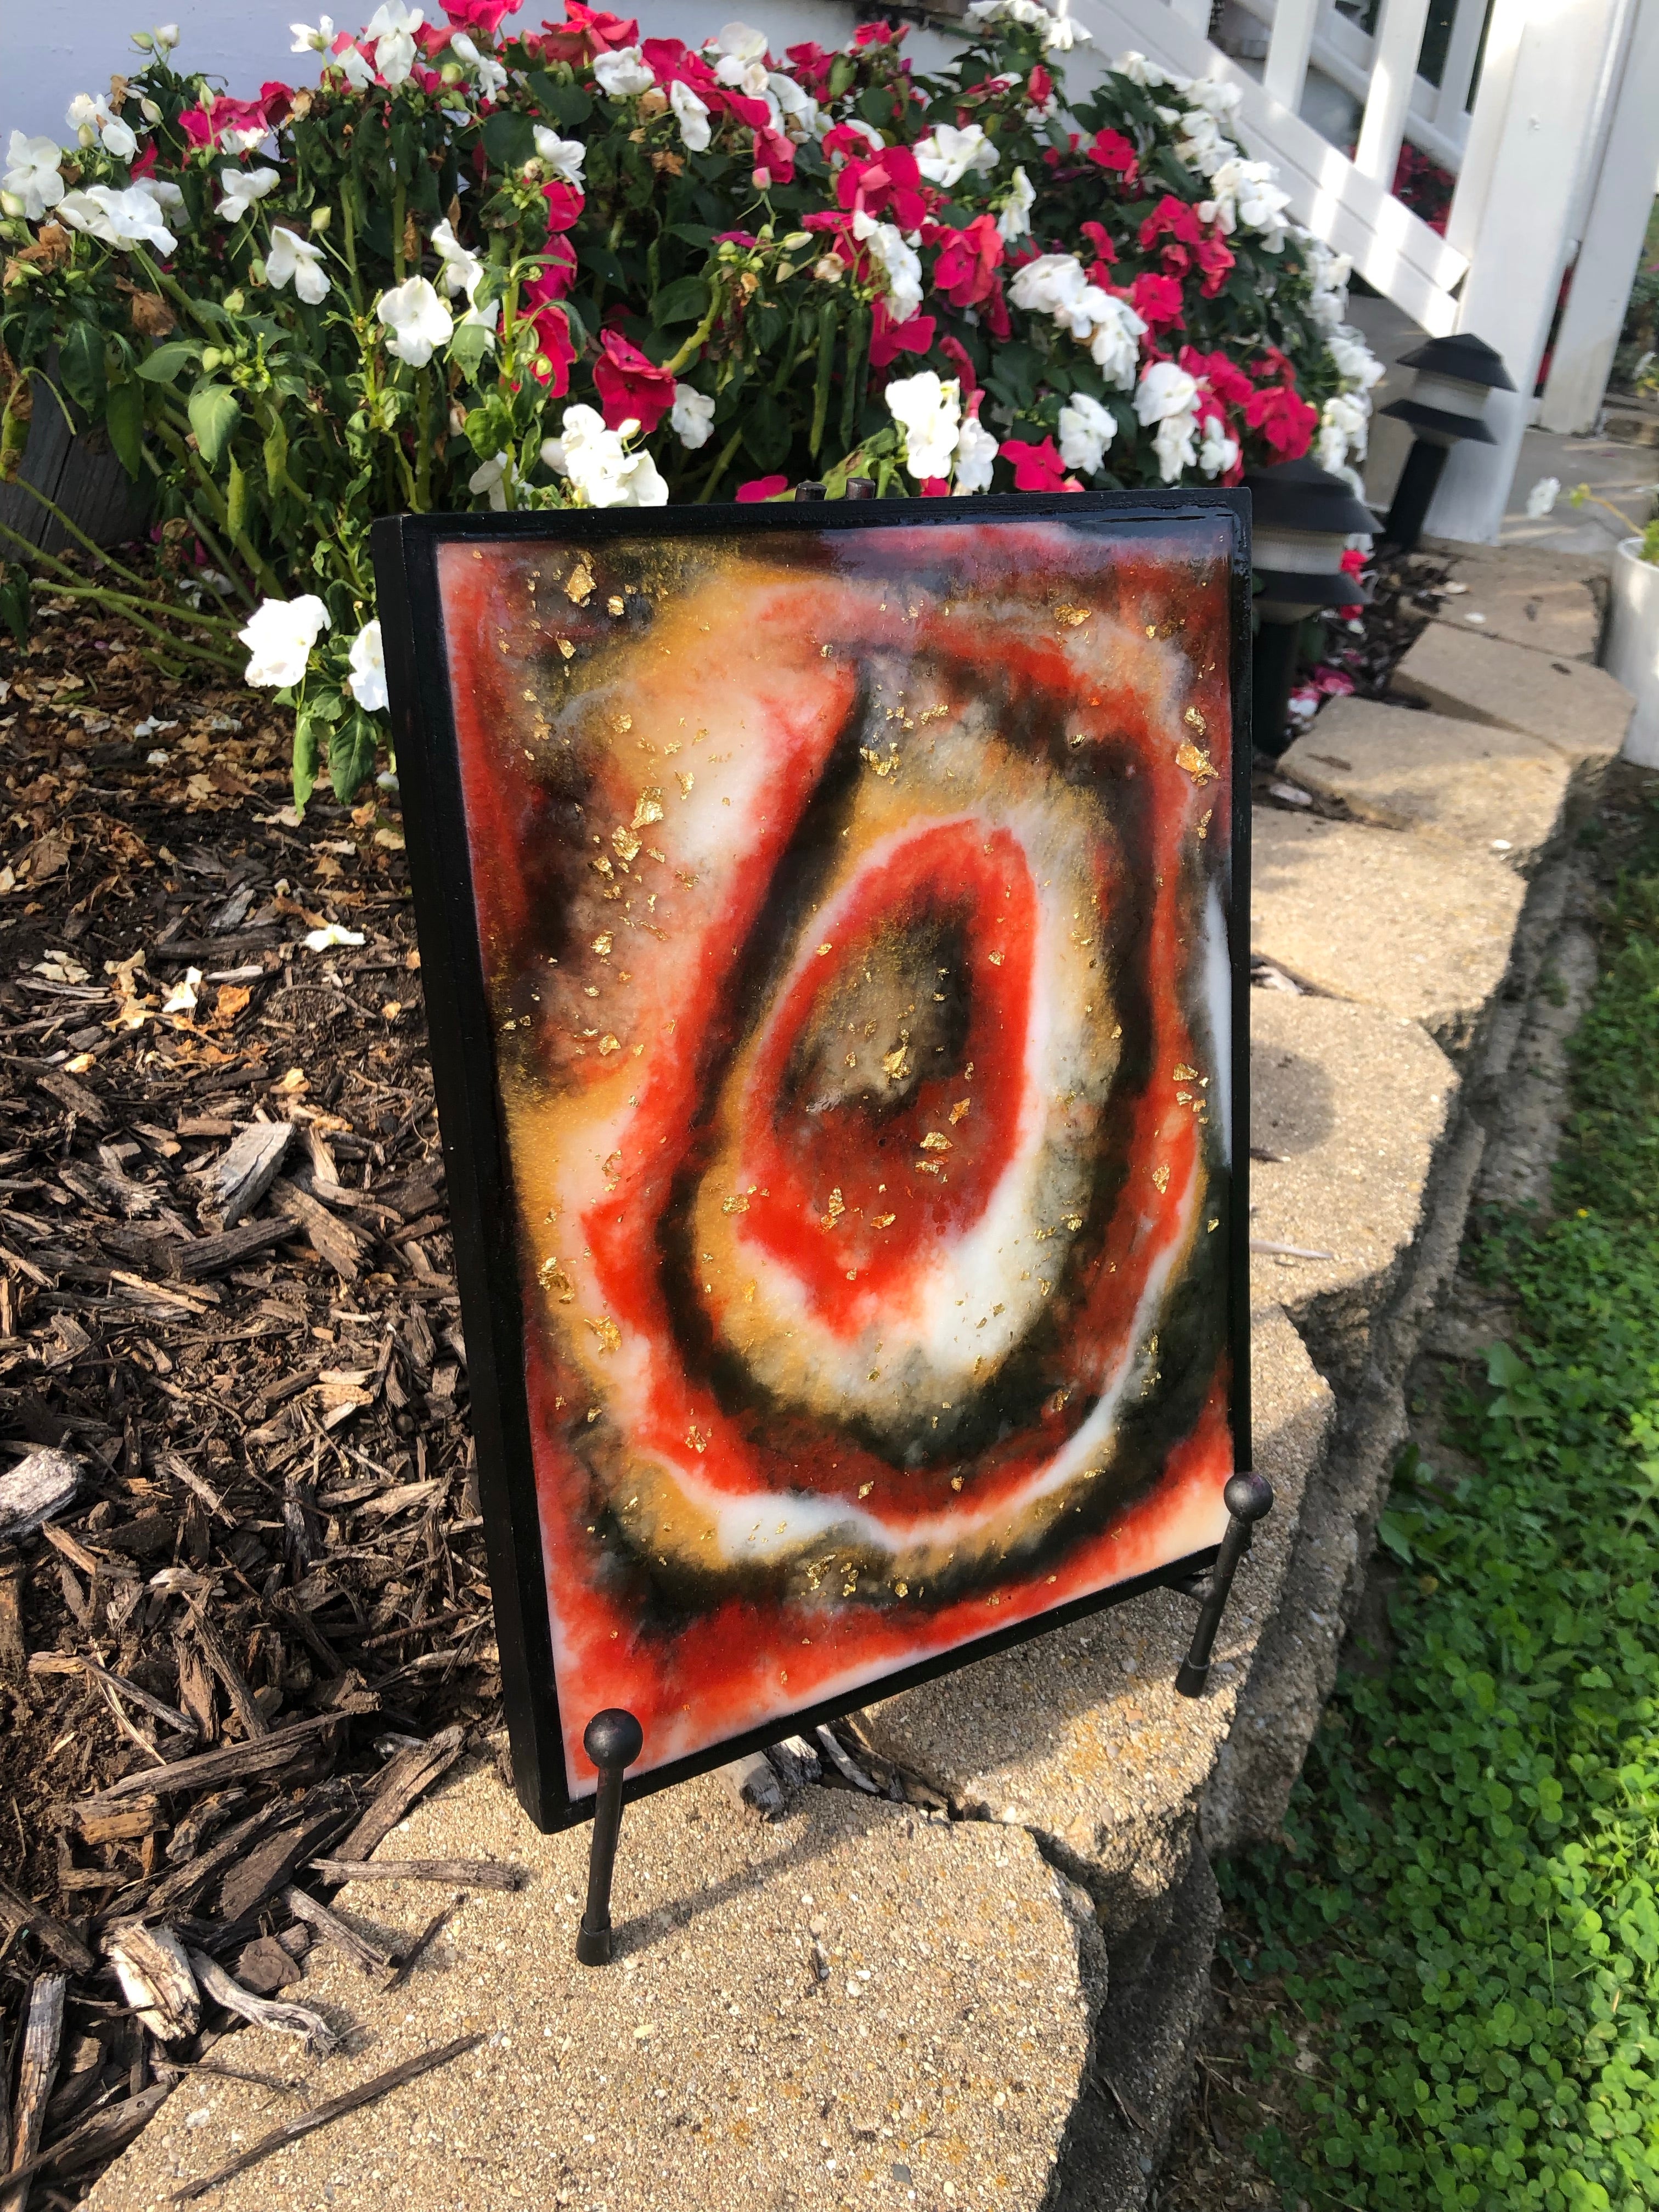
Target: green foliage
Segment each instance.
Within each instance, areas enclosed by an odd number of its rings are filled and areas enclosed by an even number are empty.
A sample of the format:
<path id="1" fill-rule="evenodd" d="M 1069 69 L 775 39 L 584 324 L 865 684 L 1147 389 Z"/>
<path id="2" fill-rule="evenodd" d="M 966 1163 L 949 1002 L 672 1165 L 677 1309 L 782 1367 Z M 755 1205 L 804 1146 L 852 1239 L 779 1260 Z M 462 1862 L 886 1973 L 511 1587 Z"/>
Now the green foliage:
<path id="1" fill-rule="evenodd" d="M 1381 1540 L 1407 1566 L 1391 1606 L 1397 1654 L 1386 1676 L 1345 1680 L 1322 1729 L 1289 1820 L 1290 1849 L 1259 1852 L 1226 1872 L 1228 1889 L 1260 1937 L 1240 1971 L 1277 1974 L 1313 2026 L 1321 2064 L 1303 2091 L 1316 2130 L 1310 2148 L 1270 2127 L 1255 2146 L 1290 2203 L 1401 2212 L 1538 2206 L 1547 2212 L 1636 2212 L 1659 2203 L 1659 872 L 1631 876 L 1614 902 L 1602 975 L 1576 1048 L 1577 1104 L 1557 1219 L 1508 1224 L 1486 1255 L 1521 1297 L 1522 1334 L 1490 1352 L 1486 1382 L 1455 1399 L 1453 1440 L 1479 1472 L 1460 1480 L 1438 1476 L 1413 1450 L 1401 1461 Z M 1296 2054 L 1278 2022 L 1264 2063 Z"/>
<path id="2" fill-rule="evenodd" d="M 29 632 L 31 611 L 31 581 L 28 570 L 18 563 L 0 564 L 0 622 L 9 630 L 20 647 L 27 643 Z"/>

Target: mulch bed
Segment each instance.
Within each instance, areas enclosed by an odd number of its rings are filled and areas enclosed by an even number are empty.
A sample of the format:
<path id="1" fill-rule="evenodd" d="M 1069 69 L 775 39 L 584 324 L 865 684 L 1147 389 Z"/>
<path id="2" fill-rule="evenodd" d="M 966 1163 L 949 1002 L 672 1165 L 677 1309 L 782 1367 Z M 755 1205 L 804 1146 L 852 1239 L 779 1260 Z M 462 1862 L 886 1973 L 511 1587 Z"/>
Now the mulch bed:
<path id="1" fill-rule="evenodd" d="M 35 2112 L 0 2113 L 0 2172 L 80 2132 L 33 2184 L 33 2205 L 74 2203 L 143 2109 L 157 2067 L 198 2063 L 230 2014 L 208 2003 L 198 2031 L 163 2042 L 137 2016 L 104 1948 L 122 1921 L 143 1914 L 255 1991 L 271 1995 L 319 1931 L 282 1897 L 318 1855 L 360 1859 L 461 1748 L 495 1727 L 500 1689 L 468 1423 L 466 1375 L 406 871 L 395 813 L 314 801 L 300 824 L 288 804 L 288 728 L 247 690 L 158 676 L 117 621 L 49 600 L 27 651 L 0 644 L 0 1480 L 43 1446 L 75 1455 L 81 1485 L 71 1506 L 0 1552 L 0 2051 L 16 2048 L 24 2016 L 55 1971 L 70 1977 L 58 2051 Z M 267 1188 L 227 1226 L 216 1166 L 279 1145 L 289 1135 Z M 303 939 L 332 923 L 363 939 L 312 951 Z"/>

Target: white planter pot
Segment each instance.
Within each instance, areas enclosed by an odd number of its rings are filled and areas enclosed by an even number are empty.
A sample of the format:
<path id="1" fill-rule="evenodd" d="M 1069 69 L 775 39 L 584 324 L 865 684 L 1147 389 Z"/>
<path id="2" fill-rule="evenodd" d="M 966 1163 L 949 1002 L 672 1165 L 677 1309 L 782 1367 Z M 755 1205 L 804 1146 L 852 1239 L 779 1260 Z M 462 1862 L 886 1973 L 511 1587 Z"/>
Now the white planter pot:
<path id="1" fill-rule="evenodd" d="M 1610 613 L 1603 658 L 1604 667 L 1635 696 L 1636 705 L 1621 754 L 1643 767 L 1659 768 L 1659 566 L 1638 558 L 1639 538 L 1632 537 L 1618 544 L 1613 569 Z"/>

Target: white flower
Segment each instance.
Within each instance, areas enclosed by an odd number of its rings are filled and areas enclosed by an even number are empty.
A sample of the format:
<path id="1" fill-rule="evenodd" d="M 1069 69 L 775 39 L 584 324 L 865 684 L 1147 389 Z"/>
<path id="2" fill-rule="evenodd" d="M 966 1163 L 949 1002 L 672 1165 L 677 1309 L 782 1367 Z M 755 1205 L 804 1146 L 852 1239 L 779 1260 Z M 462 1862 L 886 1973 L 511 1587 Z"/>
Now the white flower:
<path id="1" fill-rule="evenodd" d="M 12 131 L 8 150 L 9 167 L 0 179 L 0 191 L 21 202 L 21 214 L 30 222 L 39 222 L 62 201 L 66 188 L 58 169 L 63 153 L 55 141 L 43 137 L 27 137 L 20 131 Z"/>
<path id="2" fill-rule="evenodd" d="M 1364 458 L 1367 447 L 1370 404 L 1362 394 L 1340 393 L 1327 400 L 1322 411 L 1315 455 L 1321 466 L 1335 471 L 1352 456 Z"/>
<path id="3" fill-rule="evenodd" d="M 367 623 L 352 641 L 349 655 L 350 672 L 349 687 L 358 705 L 367 712 L 384 711 L 388 704 L 380 623 L 378 618 Z"/>
<path id="4" fill-rule="evenodd" d="M 1226 432 L 1224 425 L 1219 417 L 1212 415 L 1206 417 L 1202 425 L 1202 439 L 1198 455 L 1198 464 L 1204 474 L 1212 478 L 1226 473 L 1238 460 L 1240 451 L 1239 443 Z"/>
<path id="5" fill-rule="evenodd" d="M 1192 81 L 1168 72 L 1138 52 L 1130 51 L 1116 59 L 1111 65 L 1114 71 L 1142 88 L 1172 87 L 1184 94 L 1192 89 Z"/>
<path id="6" fill-rule="evenodd" d="M 131 160 L 137 151 L 137 137 L 129 126 L 112 112 L 106 98 L 100 94 L 80 94 L 71 100 L 67 115 L 68 126 L 76 132 L 80 145 L 89 148 L 96 140 L 100 141 L 105 150 L 118 160 Z"/>
<path id="7" fill-rule="evenodd" d="M 641 48 L 638 45 L 596 56 L 593 64 L 594 77 L 608 97 L 621 99 L 642 94 L 656 83 L 655 73 L 643 59 Z"/>
<path id="8" fill-rule="evenodd" d="M 508 82 L 509 71 L 492 56 L 483 54 L 471 37 L 464 33 L 451 32 L 448 50 L 474 71 L 483 97 L 494 100 Z"/>
<path id="9" fill-rule="evenodd" d="M 1383 364 L 1370 352 L 1360 332 L 1345 325 L 1328 332 L 1327 346 L 1346 384 L 1357 386 L 1361 392 L 1368 392 L 1385 374 Z"/>
<path id="10" fill-rule="evenodd" d="M 1528 495 L 1525 511 L 1528 517 L 1534 520 L 1541 519 L 1553 511 L 1561 489 L 1559 478 L 1547 476 L 1538 480 Z"/>
<path id="11" fill-rule="evenodd" d="M 1036 195 L 1023 167 L 1017 164 L 1012 173 L 1008 191 L 1002 203 L 997 222 L 998 233 L 1005 244 L 1011 244 L 1030 231 L 1029 213 Z"/>
<path id="12" fill-rule="evenodd" d="M 1194 410 L 1199 390 L 1194 378 L 1174 362 L 1163 361 L 1151 363 L 1143 374 L 1134 400 L 1135 411 L 1143 426 Z"/>
<path id="13" fill-rule="evenodd" d="M 385 292 L 377 303 L 376 315 L 390 334 L 387 342 L 390 352 L 415 368 L 425 366 L 436 348 L 449 342 L 453 328 L 453 318 L 429 281 L 418 275 Z"/>
<path id="14" fill-rule="evenodd" d="M 788 134 L 799 142 L 823 136 L 830 125 L 818 109 L 817 103 L 790 76 L 780 71 L 770 71 L 766 78 L 769 93 L 782 114 Z"/>
<path id="15" fill-rule="evenodd" d="M 314 52 L 325 52 L 331 46 L 335 34 L 335 26 L 331 17 L 323 15 L 315 27 L 299 22 L 291 23 L 289 27 L 293 40 L 290 52 L 295 54 Z"/>
<path id="16" fill-rule="evenodd" d="M 167 23 L 155 27 L 150 34 L 155 50 L 159 52 L 169 52 L 177 47 L 180 40 L 179 26 L 176 23 Z"/>
<path id="17" fill-rule="evenodd" d="M 963 420 L 956 445 L 954 493 L 963 495 L 988 490 L 992 483 L 993 465 L 999 450 L 998 440 L 979 422 L 975 416 Z"/>
<path id="18" fill-rule="evenodd" d="M 677 381 L 673 405 L 670 416 L 670 426 L 688 450 L 700 450 L 711 438 L 715 402 L 688 384 Z"/>
<path id="19" fill-rule="evenodd" d="M 899 325 L 908 321 L 921 306 L 923 295 L 922 270 L 919 257 L 895 225 L 876 222 L 860 208 L 854 212 L 852 226 L 854 237 L 865 243 L 886 278 L 886 301 L 890 315 Z"/>
<path id="20" fill-rule="evenodd" d="M 1048 53 L 1071 51 L 1077 44 L 1092 43 L 1092 34 L 1083 26 L 1073 21 L 1069 14 L 1070 0 L 1060 0 L 1044 33 L 1044 51 Z"/>
<path id="21" fill-rule="evenodd" d="M 301 683 L 305 676 L 309 654 L 319 635 L 332 625 L 322 599 L 308 593 L 289 602 L 265 598 L 237 636 L 251 651 L 244 680 L 255 686 L 281 688 Z"/>
<path id="22" fill-rule="evenodd" d="M 503 449 L 483 463 L 470 477 L 468 488 L 475 495 L 487 495 L 490 507 L 495 511 L 505 511 L 507 503 L 507 487 L 516 481 L 516 472 L 512 456 Z"/>
<path id="23" fill-rule="evenodd" d="M 934 371 L 924 370 L 911 376 L 889 382 L 884 395 L 888 408 L 905 434 L 906 467 L 918 482 L 950 477 L 962 422 L 959 383 L 954 380 L 943 381 Z"/>
<path id="24" fill-rule="evenodd" d="M 652 507 L 666 504 L 668 489 L 647 452 L 628 453 L 621 433 L 607 428 L 597 410 L 579 404 L 566 409 L 558 440 L 546 441 L 541 450 L 542 459 L 571 482 L 581 503 L 594 507 L 625 506 Z"/>
<path id="25" fill-rule="evenodd" d="M 746 63 L 763 58 L 769 49 L 767 33 L 737 19 L 727 23 L 708 42 L 721 55 Z"/>
<path id="26" fill-rule="evenodd" d="M 1147 329 L 1145 321 L 1127 301 L 1090 287 L 1105 303 L 1105 309 L 1096 324 L 1088 343 L 1091 358 L 1110 383 L 1127 392 L 1133 387 L 1139 357 L 1139 341 Z"/>
<path id="27" fill-rule="evenodd" d="M 1075 393 L 1061 409 L 1059 418 L 1059 453 L 1067 468 L 1090 474 L 1097 473 L 1103 465 L 1105 452 L 1115 435 L 1117 422 L 1114 414 L 1090 396 Z"/>
<path id="28" fill-rule="evenodd" d="M 1228 122 L 1236 116 L 1242 104 L 1243 94 L 1239 87 L 1225 81 L 1210 78 L 1192 80 L 1180 88 L 1194 106 L 1203 109 L 1219 120 Z"/>
<path id="29" fill-rule="evenodd" d="M 331 922 L 310 931 L 301 941 L 308 951 L 318 953 L 338 947 L 360 947 L 366 942 L 364 933 L 349 930 L 337 923 Z"/>
<path id="30" fill-rule="evenodd" d="M 986 174 L 996 167 L 1000 155 L 979 124 L 970 124 L 961 129 L 941 124 L 915 144 L 914 152 L 921 177 L 948 190 L 969 173 Z"/>
<path id="31" fill-rule="evenodd" d="M 1352 269 L 1351 257 L 1333 253 L 1322 241 L 1308 234 L 1299 234 L 1312 289 L 1309 308 L 1314 320 L 1329 334 L 1342 327 L 1347 307 L 1347 289 Z"/>
<path id="32" fill-rule="evenodd" d="M 1200 219 L 1218 221 L 1224 232 L 1231 233 L 1239 222 L 1262 234 L 1262 243 L 1267 251 L 1278 251 L 1289 228 L 1281 212 L 1289 204 L 1289 197 L 1272 181 L 1275 173 L 1271 164 L 1239 159 L 1224 161 L 1211 175 L 1212 217 L 1200 208 Z"/>
<path id="33" fill-rule="evenodd" d="M 1228 160 L 1237 157 L 1239 148 L 1222 132 L 1214 117 L 1204 109 L 1193 109 L 1180 117 L 1182 133 L 1174 149 L 1177 158 L 1208 178 Z"/>
<path id="34" fill-rule="evenodd" d="M 1081 292 L 1086 283 L 1079 259 L 1073 255 L 1051 254 L 1039 255 L 1018 268 L 1008 290 L 1012 304 L 1024 311 L 1056 315 Z"/>
<path id="35" fill-rule="evenodd" d="M 1193 414 L 1171 416 L 1159 422 L 1152 443 L 1158 459 L 1161 480 L 1167 484 L 1177 482 L 1184 470 L 1195 465 L 1197 457 L 1195 442 L 1196 418 Z"/>
<path id="36" fill-rule="evenodd" d="M 246 172 L 228 167 L 221 171 L 221 183 L 225 195 L 216 211 L 222 221 L 234 225 L 240 222 L 256 202 L 268 195 L 281 182 L 278 170 L 263 167 Z"/>
<path id="37" fill-rule="evenodd" d="M 66 193 L 57 204 L 57 215 L 73 227 L 110 245 L 125 246 L 143 242 L 153 245 L 163 254 L 171 254 L 178 241 L 166 225 L 160 202 L 146 183 L 138 182 L 120 191 L 102 185 Z"/>
<path id="38" fill-rule="evenodd" d="M 580 189 L 583 184 L 582 172 L 586 149 L 584 143 L 562 137 L 551 129 L 538 125 L 534 127 L 534 139 L 538 156 L 553 177 Z"/>
<path id="39" fill-rule="evenodd" d="M 446 217 L 436 225 L 431 234 L 431 243 L 442 264 L 439 277 L 444 291 L 453 299 L 464 293 L 471 303 L 484 272 L 483 262 L 455 238 L 450 221 Z"/>
<path id="40" fill-rule="evenodd" d="M 356 46 L 352 45 L 346 47 L 332 58 L 354 88 L 361 91 L 373 86 L 375 74 Z"/>
<path id="41" fill-rule="evenodd" d="M 706 151 L 710 143 L 709 108 L 696 94 L 683 82 L 676 80 L 670 88 L 670 100 L 672 111 L 678 124 L 683 142 L 690 152 Z"/>
<path id="42" fill-rule="evenodd" d="M 322 264 L 322 249 L 319 244 L 281 225 L 273 225 L 270 248 L 265 257 L 266 277 L 273 288 L 282 289 L 292 279 L 297 296 L 307 304 L 319 305 L 330 290 L 330 277 Z"/>
<path id="43" fill-rule="evenodd" d="M 412 70 L 416 51 L 414 34 L 425 21 L 422 9 L 407 8 L 401 0 L 384 0 L 362 33 L 365 40 L 374 42 L 374 67 L 386 84 L 392 87 L 407 80 Z"/>

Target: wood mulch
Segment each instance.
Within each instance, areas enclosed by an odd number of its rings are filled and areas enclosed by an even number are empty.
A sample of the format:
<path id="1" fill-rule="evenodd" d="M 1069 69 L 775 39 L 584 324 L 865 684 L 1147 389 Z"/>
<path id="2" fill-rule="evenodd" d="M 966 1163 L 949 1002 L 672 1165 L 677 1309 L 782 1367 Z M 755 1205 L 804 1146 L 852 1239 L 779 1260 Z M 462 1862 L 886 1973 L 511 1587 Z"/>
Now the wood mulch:
<path id="1" fill-rule="evenodd" d="M 71 1455 L 80 1486 L 66 1510 L 0 1548 L 0 2057 L 29 2043 L 20 2067 L 0 2066 L 0 2174 L 33 2160 L 33 2205 L 75 2203 L 177 2068 L 200 2063 L 234 2014 L 205 1994 L 186 2033 L 167 2012 L 166 1962 L 122 1948 L 121 1925 L 142 1916 L 259 1998 L 295 1978 L 310 1942 L 333 1940 L 312 1859 L 362 1860 L 447 1763 L 496 1727 L 500 1688 L 467 1413 L 467 1380 L 402 836 L 386 805 L 289 806 L 287 720 L 243 689 L 156 675 L 118 622 L 49 599 L 27 651 L 0 639 L 0 1531 L 8 1477 L 46 1447 Z M 69 1978 L 43 2087 L 27 2054 L 52 2036 L 52 1983 Z M 312 932 L 362 939 L 307 950 Z"/>

